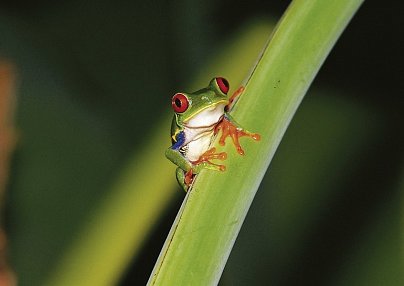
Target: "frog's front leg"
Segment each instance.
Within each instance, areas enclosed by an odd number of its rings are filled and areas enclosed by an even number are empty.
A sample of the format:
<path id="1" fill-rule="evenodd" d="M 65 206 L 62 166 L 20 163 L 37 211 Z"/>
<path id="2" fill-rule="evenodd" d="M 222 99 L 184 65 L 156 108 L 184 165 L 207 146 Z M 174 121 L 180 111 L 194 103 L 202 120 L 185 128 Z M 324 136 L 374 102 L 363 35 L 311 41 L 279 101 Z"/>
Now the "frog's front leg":
<path id="1" fill-rule="evenodd" d="M 204 153 L 195 161 L 190 161 L 193 165 L 193 172 L 197 174 L 198 173 L 203 169 L 208 169 L 220 171 L 225 171 L 226 169 L 225 165 L 217 164 L 210 161 L 213 160 L 223 160 L 227 159 L 227 153 L 223 152 L 217 153 L 215 153 L 217 148 L 213 147 L 212 148 L 208 150 Z"/>
<path id="2" fill-rule="evenodd" d="M 224 165 L 211 162 L 211 160 L 223 160 L 227 159 L 227 153 L 224 152 L 216 153 L 216 148 L 214 147 L 205 152 L 195 161 L 191 161 L 193 167 L 189 170 L 187 172 L 183 172 L 184 182 L 186 186 L 190 186 L 196 174 L 200 173 L 201 169 L 209 169 L 219 171 L 224 171 L 227 169 Z M 177 176 L 178 179 L 178 173 Z"/>
<path id="3" fill-rule="evenodd" d="M 242 94 L 245 88 L 243 87 L 245 86 L 240 86 L 233 94 L 229 99 L 229 103 L 225 106 L 225 111 L 228 112 L 230 111 L 234 104 L 236 99 Z"/>
<path id="4" fill-rule="evenodd" d="M 222 134 L 219 140 L 219 145 L 225 145 L 226 138 L 230 136 L 237 150 L 240 155 L 244 155 L 244 151 L 241 146 L 239 142 L 239 137 L 247 136 L 251 138 L 256 141 L 260 141 L 260 135 L 257 133 L 252 133 L 244 129 L 226 112 L 223 118 L 217 125 L 215 129 L 215 134 L 218 134 L 221 129 Z"/>
<path id="5" fill-rule="evenodd" d="M 220 171 L 225 171 L 225 165 L 217 164 L 210 161 L 212 160 L 224 160 L 227 158 L 227 154 L 225 152 L 215 153 L 217 148 L 212 148 L 207 151 L 200 156 L 197 160 L 193 161 L 189 161 L 177 150 L 171 147 L 166 150 L 166 157 L 179 167 L 177 168 L 176 173 L 176 177 L 178 182 L 186 192 L 193 181 L 195 175 L 199 173 L 203 169 L 210 169 Z"/>

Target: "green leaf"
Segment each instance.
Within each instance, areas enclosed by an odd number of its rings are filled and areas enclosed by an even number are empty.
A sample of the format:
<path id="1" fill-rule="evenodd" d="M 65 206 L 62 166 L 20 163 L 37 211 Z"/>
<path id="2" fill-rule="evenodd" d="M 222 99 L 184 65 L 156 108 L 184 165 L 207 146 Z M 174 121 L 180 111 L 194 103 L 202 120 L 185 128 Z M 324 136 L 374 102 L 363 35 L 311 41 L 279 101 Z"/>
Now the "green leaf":
<path id="1" fill-rule="evenodd" d="M 225 173 L 206 171 L 201 172 L 192 188 L 188 193 L 180 210 L 149 280 L 149 285 L 212 285 L 217 284 L 232 247 L 262 178 L 291 119 L 314 77 L 337 39 L 355 12 L 363 1 L 359 0 L 351 1 L 293 1 L 275 31 L 269 44 L 246 86 L 246 90 L 231 114 L 243 126 L 253 132 L 259 132 L 262 136 L 262 142 L 242 141 L 246 152 L 245 157 L 240 157 L 229 142 L 224 149 L 228 154 L 227 169 Z M 219 147 L 216 140 L 215 146 Z"/>

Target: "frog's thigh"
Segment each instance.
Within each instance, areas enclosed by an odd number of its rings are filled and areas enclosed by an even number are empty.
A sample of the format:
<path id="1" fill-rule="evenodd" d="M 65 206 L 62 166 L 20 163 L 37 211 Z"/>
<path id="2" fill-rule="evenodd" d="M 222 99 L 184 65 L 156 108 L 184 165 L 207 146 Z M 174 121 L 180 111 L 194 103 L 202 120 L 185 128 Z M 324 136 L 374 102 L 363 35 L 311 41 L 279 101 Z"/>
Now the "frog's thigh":
<path id="1" fill-rule="evenodd" d="M 182 169 L 178 167 L 176 170 L 176 176 L 177 180 L 181 187 L 185 190 L 187 189 L 187 187 L 185 183 L 185 173 L 183 169 L 182 171 Z"/>

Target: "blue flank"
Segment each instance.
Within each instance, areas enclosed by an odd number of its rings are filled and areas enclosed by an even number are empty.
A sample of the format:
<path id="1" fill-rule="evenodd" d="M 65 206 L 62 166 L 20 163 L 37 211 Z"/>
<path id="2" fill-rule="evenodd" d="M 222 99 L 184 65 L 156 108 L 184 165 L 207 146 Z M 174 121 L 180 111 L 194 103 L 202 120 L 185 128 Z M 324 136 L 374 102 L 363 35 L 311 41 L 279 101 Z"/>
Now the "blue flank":
<path id="1" fill-rule="evenodd" d="M 170 147 L 174 150 L 177 150 L 182 146 L 185 141 L 185 133 L 186 132 L 182 131 L 176 135 L 176 143 L 171 146 L 173 147 Z"/>

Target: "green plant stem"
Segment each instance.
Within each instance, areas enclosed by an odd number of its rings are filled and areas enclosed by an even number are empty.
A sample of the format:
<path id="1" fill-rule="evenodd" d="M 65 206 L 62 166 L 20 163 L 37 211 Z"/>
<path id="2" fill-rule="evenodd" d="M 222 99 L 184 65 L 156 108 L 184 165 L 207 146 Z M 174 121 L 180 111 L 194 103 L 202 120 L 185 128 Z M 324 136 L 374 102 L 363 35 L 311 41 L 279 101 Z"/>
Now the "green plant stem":
<path id="1" fill-rule="evenodd" d="M 241 125 L 254 132 L 259 132 L 262 136 L 261 142 L 242 141 L 246 152 L 245 157 L 240 157 L 229 142 L 224 149 L 229 155 L 226 172 L 203 171 L 197 178 L 194 185 L 187 195 L 172 228 L 149 280 L 149 285 L 214 285 L 218 282 L 232 247 L 262 178 L 289 123 L 308 88 L 332 47 L 363 0 L 350 0 L 330 1 L 318 0 L 308 1 L 298 0 L 292 2 L 274 33 L 270 42 L 246 86 L 246 90 L 231 113 Z M 214 146 L 220 148 L 216 141 Z"/>

